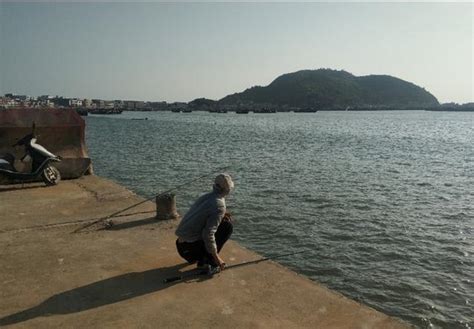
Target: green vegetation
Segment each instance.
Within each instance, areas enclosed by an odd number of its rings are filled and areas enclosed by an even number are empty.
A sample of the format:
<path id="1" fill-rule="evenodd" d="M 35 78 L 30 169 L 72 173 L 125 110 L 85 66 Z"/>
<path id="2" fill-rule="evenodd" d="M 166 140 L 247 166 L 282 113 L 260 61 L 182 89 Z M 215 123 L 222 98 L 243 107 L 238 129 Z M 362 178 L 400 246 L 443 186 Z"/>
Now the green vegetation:
<path id="1" fill-rule="evenodd" d="M 220 100 L 219 103 L 225 105 L 248 104 L 271 104 L 277 106 L 300 107 L 300 108 L 311 107 L 322 109 L 368 108 L 408 108 L 434 106 L 439 104 L 436 98 L 424 89 L 409 82 L 387 75 L 373 75 L 357 77 L 347 72 L 328 69 L 319 69 L 317 70 L 304 70 L 293 73 L 284 74 L 277 78 L 269 85 L 265 87 L 257 86 L 248 89 L 243 92 L 229 95 Z"/>

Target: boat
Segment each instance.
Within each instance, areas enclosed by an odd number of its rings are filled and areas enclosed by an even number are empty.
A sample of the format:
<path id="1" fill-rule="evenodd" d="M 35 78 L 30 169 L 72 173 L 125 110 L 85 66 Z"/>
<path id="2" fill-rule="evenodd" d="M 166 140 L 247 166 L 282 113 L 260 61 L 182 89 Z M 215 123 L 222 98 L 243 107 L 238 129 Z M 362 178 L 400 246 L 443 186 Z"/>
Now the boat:
<path id="1" fill-rule="evenodd" d="M 234 113 L 239 114 L 248 114 L 249 112 L 249 110 L 241 109 L 240 110 L 236 110 L 236 112 Z"/>
<path id="2" fill-rule="evenodd" d="M 276 110 L 274 109 L 267 108 L 264 108 L 260 109 L 254 110 L 254 113 L 260 113 L 258 114 L 264 113 L 262 114 L 271 113 L 276 113 Z"/>
<path id="3" fill-rule="evenodd" d="M 90 109 L 89 112 L 91 114 L 121 114 L 122 112 L 122 110 L 121 109 L 111 108 L 110 109 L 106 108 L 98 108 L 96 109 Z"/>
<path id="4" fill-rule="evenodd" d="M 440 112 L 474 112 L 474 106 L 468 107 L 470 106 L 436 106 L 438 107 L 433 107 L 424 109 L 425 111 Z"/>
<path id="5" fill-rule="evenodd" d="M 87 109 L 79 108 L 80 109 L 76 109 L 76 112 L 81 116 L 88 116 L 88 111 Z"/>
<path id="6" fill-rule="evenodd" d="M 300 109 L 294 110 L 294 113 L 313 113 L 317 112 L 317 109 L 309 108 L 302 108 L 304 109 Z"/>

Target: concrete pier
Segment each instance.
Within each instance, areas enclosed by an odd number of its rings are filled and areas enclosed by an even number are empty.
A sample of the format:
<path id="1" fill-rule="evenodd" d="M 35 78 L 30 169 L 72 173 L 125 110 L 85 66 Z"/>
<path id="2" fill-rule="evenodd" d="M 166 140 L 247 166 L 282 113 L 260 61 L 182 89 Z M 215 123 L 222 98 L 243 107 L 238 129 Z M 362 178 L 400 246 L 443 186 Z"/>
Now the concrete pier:
<path id="1" fill-rule="evenodd" d="M 276 263 L 269 261 L 227 270 L 211 278 L 201 277 L 188 279 L 183 282 L 164 284 L 162 279 L 194 269 L 193 265 L 186 265 L 175 251 L 174 229 L 178 221 L 155 221 L 155 202 L 147 202 L 113 219 L 115 225 L 107 229 L 100 225 L 94 225 L 80 233 L 71 233 L 83 224 L 101 218 L 142 200 L 139 196 L 112 182 L 95 176 L 86 176 L 76 180 L 62 181 L 58 186 L 46 187 L 40 184 L 0 186 L 0 327 L 43 328 L 283 328 L 340 328 L 381 329 L 410 328 L 406 323 L 351 300 Z M 229 265 L 262 257 L 231 241 L 224 247 L 223 257 Z"/>

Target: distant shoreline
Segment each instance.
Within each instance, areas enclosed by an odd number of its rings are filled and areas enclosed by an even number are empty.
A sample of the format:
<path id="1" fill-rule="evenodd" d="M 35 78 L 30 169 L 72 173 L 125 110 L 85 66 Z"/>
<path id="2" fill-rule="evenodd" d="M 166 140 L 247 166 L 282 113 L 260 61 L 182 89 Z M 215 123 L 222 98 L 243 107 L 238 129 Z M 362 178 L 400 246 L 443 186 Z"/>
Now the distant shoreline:
<path id="1" fill-rule="evenodd" d="M 80 107 L 64 107 L 59 109 L 70 110 L 74 110 L 82 116 L 93 115 L 117 115 L 123 112 L 168 112 L 181 113 L 202 112 L 217 113 L 219 114 L 224 113 L 250 114 L 248 113 L 261 114 L 290 113 L 300 114 L 305 113 L 330 112 L 366 112 L 411 111 L 445 112 L 474 112 L 474 107 L 461 106 L 457 107 L 441 107 L 427 108 L 397 108 L 393 107 L 387 108 L 350 108 L 344 109 L 340 108 L 324 109 L 306 108 L 308 109 L 274 109 L 266 108 L 258 110 L 254 109 L 235 108 L 229 109 L 214 109 L 210 110 L 206 109 L 194 109 L 190 108 L 176 109 L 166 108 L 168 109 L 121 109 L 117 108 L 101 109 L 91 109 Z M 33 107 L 30 109 L 35 109 L 42 110 L 48 107 Z M 0 110 L 4 110 L 15 109 L 15 107 L 9 108 L 0 108 Z"/>

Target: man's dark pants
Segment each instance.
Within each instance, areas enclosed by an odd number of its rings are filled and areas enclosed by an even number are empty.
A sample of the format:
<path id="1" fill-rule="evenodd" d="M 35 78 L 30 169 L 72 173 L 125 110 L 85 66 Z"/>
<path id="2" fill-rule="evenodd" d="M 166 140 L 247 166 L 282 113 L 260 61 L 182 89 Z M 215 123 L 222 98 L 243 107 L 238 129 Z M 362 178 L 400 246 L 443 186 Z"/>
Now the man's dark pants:
<path id="1" fill-rule="evenodd" d="M 213 266 L 217 266 L 211 254 L 206 251 L 205 245 L 203 240 L 199 240 L 194 242 L 179 242 L 176 239 L 176 245 L 179 255 L 183 258 L 190 263 L 198 262 L 207 263 Z M 225 243 L 230 237 L 233 231 L 233 226 L 230 221 L 224 220 L 219 226 L 215 234 L 215 238 L 218 254 Z"/>

